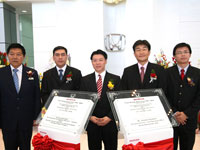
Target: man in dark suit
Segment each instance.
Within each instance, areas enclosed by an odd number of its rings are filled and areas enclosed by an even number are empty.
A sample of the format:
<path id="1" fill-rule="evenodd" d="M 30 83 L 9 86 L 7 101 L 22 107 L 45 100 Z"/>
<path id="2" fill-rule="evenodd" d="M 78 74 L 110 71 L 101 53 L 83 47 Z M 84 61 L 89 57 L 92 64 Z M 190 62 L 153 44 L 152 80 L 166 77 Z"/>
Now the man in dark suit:
<path id="1" fill-rule="evenodd" d="M 92 115 L 89 122 L 87 129 L 88 141 L 88 145 L 90 150 L 101 150 L 102 148 L 102 141 L 103 141 L 105 149 L 106 150 L 117 150 L 117 133 L 118 135 L 117 129 L 113 115 L 111 111 L 110 105 L 107 97 L 106 92 L 110 90 L 115 90 L 119 89 L 119 87 L 120 77 L 107 72 L 105 68 L 107 61 L 107 55 L 104 51 L 100 50 L 99 50 L 92 52 L 91 58 L 92 64 L 95 71 L 95 72 L 84 77 L 83 77 L 81 85 L 81 90 L 94 92 L 98 92 L 99 99 Z"/>
<path id="2" fill-rule="evenodd" d="M 53 89 L 72 90 L 77 90 L 80 88 L 80 84 L 82 76 L 80 70 L 77 69 L 66 65 L 67 59 L 68 59 L 67 50 L 65 47 L 61 46 L 58 46 L 54 48 L 53 53 L 53 59 L 55 62 L 56 66 L 53 68 L 44 72 L 42 82 L 42 86 L 41 91 L 43 106 L 44 106 L 49 96 Z"/>
<path id="3" fill-rule="evenodd" d="M 178 142 L 179 140 L 180 144 L 180 150 L 192 150 L 195 140 L 195 130 L 197 127 L 197 115 L 198 111 L 200 108 L 200 70 L 190 65 L 189 60 L 191 56 L 192 51 L 190 45 L 185 43 L 180 43 L 175 46 L 175 47 L 173 51 L 173 55 L 177 63 L 178 64 L 174 66 L 167 69 L 167 84 L 168 82 L 167 91 L 167 97 L 172 108 L 175 113 L 176 120 L 180 123 L 179 127 L 175 127 L 174 130 L 174 150 L 177 150 Z"/>
<path id="4" fill-rule="evenodd" d="M 121 89 L 124 90 L 146 89 L 157 88 L 162 88 L 165 92 L 166 88 L 166 80 L 164 70 L 164 68 L 156 64 L 150 63 L 148 60 L 150 53 L 151 46 L 150 45 L 148 41 L 144 40 L 139 40 L 134 43 L 133 48 L 134 54 L 138 62 L 138 63 L 128 67 L 124 69 L 121 82 Z"/>
<path id="5" fill-rule="evenodd" d="M 41 109 L 40 93 L 39 84 L 39 80 L 38 75 L 36 70 L 26 67 L 22 63 L 25 57 L 26 52 L 23 46 L 17 43 L 14 43 L 9 46 L 7 50 L 7 54 L 10 64 L 9 66 L 0 69 L 0 76 L 1 74 L 0 83 L 0 118 L 3 137 L 5 148 L 7 150 L 17 150 L 19 146 L 20 150 L 30 150 L 30 142 L 32 135 L 32 129 L 34 121 L 39 113 Z"/>

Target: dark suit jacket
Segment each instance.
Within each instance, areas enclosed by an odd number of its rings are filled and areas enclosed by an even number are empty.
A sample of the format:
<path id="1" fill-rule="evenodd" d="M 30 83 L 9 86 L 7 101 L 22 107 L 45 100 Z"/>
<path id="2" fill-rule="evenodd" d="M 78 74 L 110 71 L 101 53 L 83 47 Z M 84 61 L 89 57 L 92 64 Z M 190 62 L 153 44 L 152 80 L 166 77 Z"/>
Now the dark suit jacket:
<path id="1" fill-rule="evenodd" d="M 93 113 L 93 116 L 99 117 L 99 118 L 107 116 L 113 120 L 114 120 L 111 109 L 110 104 L 107 97 L 106 92 L 109 91 L 108 86 L 107 88 L 108 82 L 112 80 L 114 85 L 114 89 L 112 90 L 119 90 L 120 77 L 106 72 L 105 77 L 103 82 L 103 86 L 101 96 L 99 100 L 98 101 Z M 97 86 L 95 77 L 95 73 L 92 73 L 82 78 L 81 86 L 80 90 L 84 91 L 97 92 Z"/>
<path id="2" fill-rule="evenodd" d="M 53 89 L 70 90 L 79 90 L 80 86 L 81 79 L 82 77 L 81 73 L 78 69 L 68 66 L 67 65 L 62 81 L 60 81 L 58 73 L 56 67 L 53 68 L 45 72 L 44 71 L 42 82 L 41 94 L 43 103 L 43 105 L 45 104 L 49 96 Z M 72 74 L 71 78 L 72 80 L 68 82 L 67 79 L 67 75 L 71 72 Z"/>
<path id="3" fill-rule="evenodd" d="M 156 64 L 151 63 L 149 62 L 147 66 L 147 68 L 144 77 L 143 84 L 141 81 L 140 74 L 138 66 L 138 64 L 135 64 L 124 69 L 123 76 L 122 74 L 122 79 L 120 84 L 121 86 L 121 90 L 126 90 L 143 89 L 161 88 L 165 91 L 166 89 L 166 81 L 165 72 L 164 68 Z M 157 79 L 152 81 L 150 84 L 150 75 L 152 71 L 153 70 L 154 70 L 156 75 L 157 75 Z"/>
<path id="4" fill-rule="evenodd" d="M 187 123 L 186 124 L 187 126 L 192 128 L 195 129 L 197 125 L 197 112 L 199 111 L 200 107 L 200 70 L 194 67 L 190 66 L 189 67 L 184 78 L 184 80 L 181 80 L 181 77 L 180 77 L 177 65 L 174 66 L 167 69 L 167 84 L 168 82 L 167 91 L 167 97 L 170 104 L 174 112 L 179 111 L 183 111 L 188 117 Z M 188 77 L 192 79 L 193 80 L 192 82 L 196 85 L 192 85 L 191 83 L 189 83 L 187 79 Z"/>
<path id="5" fill-rule="evenodd" d="M 14 83 L 10 66 L 6 66 L 8 67 L 1 68 L 0 71 L 0 107 L 1 125 L 2 129 L 7 130 L 16 130 L 16 128 L 20 129 L 21 130 L 32 129 L 34 119 L 35 121 L 41 109 L 40 91 L 39 86 L 39 80 L 38 75 L 36 70 L 23 66 L 22 73 L 22 78 L 21 87 L 19 93 L 16 92 L 16 89 Z M 28 80 L 30 79 L 26 71 L 30 71 L 30 69 L 33 73 L 33 80 Z"/>

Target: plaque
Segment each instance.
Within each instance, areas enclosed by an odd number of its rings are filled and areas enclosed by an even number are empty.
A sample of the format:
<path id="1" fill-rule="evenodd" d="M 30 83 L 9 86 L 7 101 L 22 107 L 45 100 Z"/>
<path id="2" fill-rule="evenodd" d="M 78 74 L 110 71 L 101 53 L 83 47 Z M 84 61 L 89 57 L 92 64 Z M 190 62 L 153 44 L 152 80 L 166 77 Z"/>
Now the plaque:
<path id="1" fill-rule="evenodd" d="M 135 144 L 139 142 L 149 143 L 157 141 L 164 140 L 169 138 L 173 138 L 173 126 L 179 126 L 174 116 L 171 108 L 166 98 L 162 89 L 150 89 L 146 90 L 122 91 L 109 92 L 107 93 L 111 106 L 114 115 L 117 121 L 119 119 L 119 127 L 120 131 L 124 134 L 126 145 L 131 143 Z"/>
<path id="2" fill-rule="evenodd" d="M 39 116 L 37 120 L 37 123 L 39 123 L 38 130 L 39 133 L 44 136 L 47 135 L 51 138 L 57 141 L 64 142 L 73 143 L 75 144 L 80 143 L 80 136 L 82 132 L 86 127 L 88 122 L 88 120 L 92 113 L 98 99 L 97 93 L 88 92 L 84 92 L 57 90 L 53 90 L 45 106 Z"/>

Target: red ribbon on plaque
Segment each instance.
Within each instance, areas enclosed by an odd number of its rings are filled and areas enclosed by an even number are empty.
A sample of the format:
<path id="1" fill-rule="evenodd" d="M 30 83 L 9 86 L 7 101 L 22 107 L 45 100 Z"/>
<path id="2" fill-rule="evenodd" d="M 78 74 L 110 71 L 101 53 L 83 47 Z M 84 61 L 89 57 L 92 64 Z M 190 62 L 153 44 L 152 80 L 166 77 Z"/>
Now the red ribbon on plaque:
<path id="1" fill-rule="evenodd" d="M 76 144 L 61 142 L 53 140 L 46 135 L 44 137 L 39 133 L 38 133 L 33 137 L 32 144 L 34 148 L 34 150 L 80 150 L 80 143 L 78 144 Z"/>
<path id="2" fill-rule="evenodd" d="M 173 138 L 169 138 L 171 139 L 168 139 L 160 141 L 149 143 L 145 144 L 141 142 L 140 142 L 135 145 L 131 144 L 127 145 L 123 145 L 122 148 L 122 150 L 173 150 Z"/>

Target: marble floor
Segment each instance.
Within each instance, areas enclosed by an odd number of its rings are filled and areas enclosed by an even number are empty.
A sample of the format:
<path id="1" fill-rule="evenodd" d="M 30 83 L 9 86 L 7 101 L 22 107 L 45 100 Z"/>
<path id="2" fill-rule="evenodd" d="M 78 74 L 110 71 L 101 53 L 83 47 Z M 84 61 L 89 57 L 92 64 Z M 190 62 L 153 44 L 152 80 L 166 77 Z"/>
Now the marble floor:
<path id="1" fill-rule="evenodd" d="M 89 149 L 87 147 L 87 136 L 86 134 L 82 134 L 81 139 L 81 150 L 85 150 Z M 198 133 L 197 135 L 196 133 L 196 137 L 195 144 L 193 150 L 200 150 L 200 133 Z M 123 144 L 124 141 L 122 137 L 120 135 L 118 142 L 118 150 L 119 150 L 123 149 L 121 148 Z M 0 150 L 4 150 L 4 145 L 3 143 L 1 131 L 0 132 Z M 33 134 L 34 135 L 37 133 L 34 131 Z M 33 148 L 31 149 L 33 150 Z"/>

